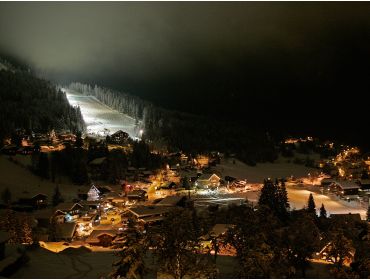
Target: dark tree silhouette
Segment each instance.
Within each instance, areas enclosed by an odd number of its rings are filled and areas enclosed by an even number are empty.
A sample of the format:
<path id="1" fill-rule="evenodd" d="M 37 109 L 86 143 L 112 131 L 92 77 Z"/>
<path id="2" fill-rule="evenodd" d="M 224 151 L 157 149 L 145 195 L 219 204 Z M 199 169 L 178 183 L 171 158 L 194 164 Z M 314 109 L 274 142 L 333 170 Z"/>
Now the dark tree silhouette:
<path id="1" fill-rule="evenodd" d="M 147 250 L 146 240 L 146 236 L 138 229 L 138 226 L 135 220 L 129 219 L 128 224 L 128 229 L 119 237 L 124 238 L 124 242 L 116 247 L 120 248 L 122 249 L 118 252 L 119 260 L 113 263 L 113 265 L 115 268 L 113 272 L 109 275 L 111 278 L 115 278 L 136 279 L 143 278 L 145 270 L 144 256 Z"/>
<path id="2" fill-rule="evenodd" d="M 307 211 L 311 213 L 316 214 L 316 207 L 314 199 L 312 194 L 311 192 L 308 199 L 307 210 Z"/>
<path id="3" fill-rule="evenodd" d="M 324 205 L 323 203 L 320 209 L 320 218 L 327 218 L 327 212 L 324 206 Z"/>

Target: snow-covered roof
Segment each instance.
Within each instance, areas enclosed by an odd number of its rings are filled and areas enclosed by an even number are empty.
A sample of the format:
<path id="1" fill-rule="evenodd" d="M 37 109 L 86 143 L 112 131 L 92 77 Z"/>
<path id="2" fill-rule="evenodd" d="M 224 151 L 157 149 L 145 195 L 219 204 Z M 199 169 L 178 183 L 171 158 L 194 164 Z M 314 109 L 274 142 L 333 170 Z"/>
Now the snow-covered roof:
<path id="1" fill-rule="evenodd" d="M 116 198 L 121 197 L 119 193 L 114 192 L 110 192 L 105 194 L 104 193 L 104 197 L 107 199 L 112 199 Z"/>
<path id="2" fill-rule="evenodd" d="M 140 197 L 146 194 L 146 191 L 145 190 L 137 189 L 135 190 L 134 190 L 130 192 L 128 192 L 127 196 L 130 197 L 137 197 L 141 196 Z"/>
<path id="3" fill-rule="evenodd" d="M 116 230 L 112 230 L 113 229 L 109 230 L 93 230 L 90 235 L 86 240 L 87 243 L 95 243 L 100 242 L 99 237 L 103 235 L 108 235 L 112 237 L 114 237 L 116 236 L 118 232 Z"/>
<path id="4" fill-rule="evenodd" d="M 159 221 L 163 220 L 165 218 L 162 216 L 150 216 L 146 217 L 140 218 L 140 222 L 141 221 L 145 223 Z"/>
<path id="5" fill-rule="evenodd" d="M 139 206 L 137 207 L 133 207 L 129 209 L 129 211 L 139 218 L 150 216 L 159 215 L 166 213 L 170 211 L 172 207 L 158 206 Z"/>
<path id="6" fill-rule="evenodd" d="M 358 189 L 360 188 L 355 182 L 351 181 L 336 181 L 336 184 L 342 189 Z"/>
<path id="7" fill-rule="evenodd" d="M 213 173 L 214 174 L 203 174 L 197 179 L 202 181 L 204 181 L 202 180 L 207 181 L 213 179 L 220 180 L 220 177 L 217 175 Z"/>
<path id="8" fill-rule="evenodd" d="M 156 204 L 156 205 L 161 206 L 175 206 L 186 196 L 166 196 L 166 197 Z"/>

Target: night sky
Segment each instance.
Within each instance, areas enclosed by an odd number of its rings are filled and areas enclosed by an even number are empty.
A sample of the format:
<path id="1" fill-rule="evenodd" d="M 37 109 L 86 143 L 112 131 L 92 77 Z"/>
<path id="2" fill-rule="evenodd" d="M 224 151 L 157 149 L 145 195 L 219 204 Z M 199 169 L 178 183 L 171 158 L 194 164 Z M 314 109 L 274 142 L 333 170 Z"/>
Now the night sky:
<path id="1" fill-rule="evenodd" d="M 370 3 L 318 2 L 230 2 L 220 3 L 170 2 L 52 3 L 2 3 L 0 5 L 0 52 L 14 56 L 31 65 L 41 75 L 57 82 L 77 81 L 95 83 L 135 94 L 164 107 L 236 121 L 248 126 L 258 126 L 274 131 L 294 134 L 305 133 L 346 140 L 356 144 L 365 144 L 369 142 L 365 136 L 369 130 L 369 104 L 366 98 L 369 93 L 370 77 Z"/>

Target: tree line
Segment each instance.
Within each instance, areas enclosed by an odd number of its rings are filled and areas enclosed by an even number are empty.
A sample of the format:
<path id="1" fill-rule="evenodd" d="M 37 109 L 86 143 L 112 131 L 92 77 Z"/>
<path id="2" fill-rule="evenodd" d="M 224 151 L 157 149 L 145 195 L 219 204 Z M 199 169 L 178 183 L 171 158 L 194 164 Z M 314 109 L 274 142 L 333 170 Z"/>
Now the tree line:
<path id="1" fill-rule="evenodd" d="M 48 81 L 37 78 L 25 71 L 12 71 L 0 70 L 0 137 L 1 139 L 12 134 L 15 129 L 24 129 L 36 132 L 47 132 L 52 129 L 61 130 L 67 130 L 73 132 L 80 131 L 84 131 L 85 125 L 79 108 L 70 106 L 66 97 L 65 93 L 59 90 Z"/>
<path id="2" fill-rule="evenodd" d="M 98 100 L 118 111 L 126 114 L 136 119 L 139 125 L 145 128 L 143 137 L 155 143 L 164 143 L 170 151 L 182 151 L 188 153 L 207 153 L 215 150 L 227 153 L 236 153 L 237 157 L 249 164 L 253 165 L 257 162 L 274 161 L 277 157 L 278 153 L 273 140 L 263 127 L 252 127 L 247 128 L 237 123 L 228 121 L 222 121 L 206 117 L 162 108 L 132 95 L 96 86 L 93 87 L 89 85 L 80 83 L 72 83 L 67 87 L 83 94 L 95 96 Z M 212 106 L 212 102 L 203 106 Z M 249 116 L 252 118 L 258 118 L 258 116 Z M 193 102 L 197 102 L 197 100 L 192 100 L 189 105 Z"/>

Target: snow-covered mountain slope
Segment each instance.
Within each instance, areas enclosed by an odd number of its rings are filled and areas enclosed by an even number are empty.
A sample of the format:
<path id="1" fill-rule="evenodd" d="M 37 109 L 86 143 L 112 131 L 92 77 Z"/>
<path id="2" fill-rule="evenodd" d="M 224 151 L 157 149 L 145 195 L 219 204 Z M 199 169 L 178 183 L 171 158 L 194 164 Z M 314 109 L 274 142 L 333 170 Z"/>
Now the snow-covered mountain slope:
<path id="1" fill-rule="evenodd" d="M 87 133 L 93 135 L 98 135 L 103 136 L 112 134 L 120 130 L 127 132 L 131 136 L 129 137 L 135 138 L 139 136 L 139 129 L 134 118 L 132 118 L 125 114 L 119 112 L 105 105 L 98 100 L 94 97 L 81 94 L 71 90 L 61 89 L 65 92 L 70 105 L 75 106 L 79 106 L 84 120 L 86 124 L 87 128 Z"/>

